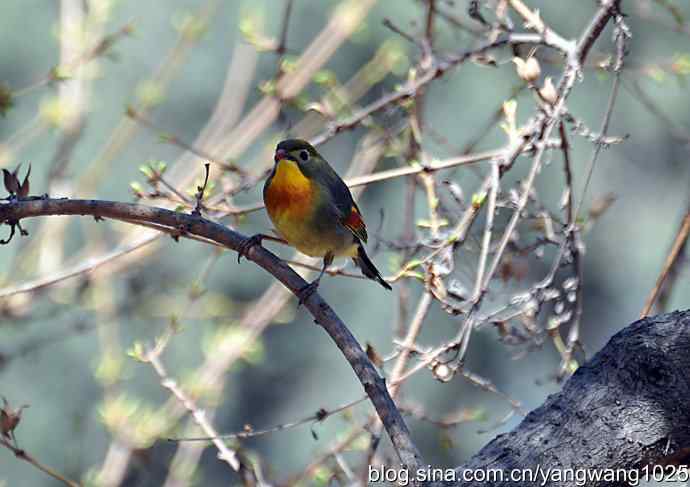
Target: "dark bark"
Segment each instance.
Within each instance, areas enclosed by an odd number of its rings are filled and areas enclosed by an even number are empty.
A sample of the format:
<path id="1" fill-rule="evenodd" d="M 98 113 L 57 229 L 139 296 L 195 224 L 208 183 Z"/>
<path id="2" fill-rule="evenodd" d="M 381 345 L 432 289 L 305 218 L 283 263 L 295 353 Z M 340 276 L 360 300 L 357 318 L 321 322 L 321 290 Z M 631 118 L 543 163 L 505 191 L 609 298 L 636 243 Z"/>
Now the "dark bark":
<path id="1" fill-rule="evenodd" d="M 498 436 L 466 463 L 456 470 L 458 477 L 461 469 L 500 469 L 507 473 L 512 469 L 550 469 L 562 471 L 566 468 L 595 470 L 610 469 L 639 469 L 647 465 L 686 465 L 690 458 L 690 345 L 690 311 L 679 311 L 637 321 L 616 334 L 609 343 L 567 381 L 560 393 L 550 396 L 543 405 L 530 413 L 513 431 Z M 556 485 L 560 487 L 579 485 L 629 485 L 624 482 L 568 481 L 532 482 L 512 481 L 505 476 L 502 482 L 459 481 L 454 485 Z M 639 474 L 641 480 L 645 468 Z"/>

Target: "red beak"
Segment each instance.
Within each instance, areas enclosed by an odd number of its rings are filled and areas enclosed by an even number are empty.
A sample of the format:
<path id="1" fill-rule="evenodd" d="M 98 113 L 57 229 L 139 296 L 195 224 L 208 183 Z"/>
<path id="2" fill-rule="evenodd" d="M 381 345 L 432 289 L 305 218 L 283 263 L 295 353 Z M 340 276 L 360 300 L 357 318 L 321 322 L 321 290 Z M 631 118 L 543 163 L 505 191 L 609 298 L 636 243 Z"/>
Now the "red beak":
<path id="1" fill-rule="evenodd" d="M 288 154 L 287 151 L 283 150 L 284 149 L 280 149 L 276 151 L 274 156 L 274 160 L 276 163 L 280 161 L 281 160 L 286 159 Z"/>

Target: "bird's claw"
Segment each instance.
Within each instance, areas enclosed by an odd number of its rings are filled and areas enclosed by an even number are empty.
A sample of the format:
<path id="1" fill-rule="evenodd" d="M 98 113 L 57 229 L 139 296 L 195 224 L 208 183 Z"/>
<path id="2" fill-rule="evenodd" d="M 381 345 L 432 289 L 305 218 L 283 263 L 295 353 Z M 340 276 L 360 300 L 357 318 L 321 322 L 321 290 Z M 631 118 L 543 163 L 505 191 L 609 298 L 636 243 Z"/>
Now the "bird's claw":
<path id="1" fill-rule="evenodd" d="M 238 255 L 237 259 L 239 265 L 242 257 L 247 257 L 250 249 L 255 246 L 261 246 L 263 238 L 263 236 L 259 234 L 250 237 L 244 240 L 244 241 L 240 246 L 238 250 Z"/>
<path id="2" fill-rule="evenodd" d="M 298 301 L 298 307 L 304 304 L 316 291 L 319 285 L 319 279 L 314 280 L 314 281 L 300 289 L 297 293 Z"/>

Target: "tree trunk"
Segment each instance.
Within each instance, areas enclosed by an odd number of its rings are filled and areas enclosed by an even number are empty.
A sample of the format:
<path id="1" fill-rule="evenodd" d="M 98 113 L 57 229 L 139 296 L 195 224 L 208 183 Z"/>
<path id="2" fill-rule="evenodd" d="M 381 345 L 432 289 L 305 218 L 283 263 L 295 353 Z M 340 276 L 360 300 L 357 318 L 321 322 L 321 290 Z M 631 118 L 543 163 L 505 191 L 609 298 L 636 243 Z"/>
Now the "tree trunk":
<path id="1" fill-rule="evenodd" d="M 550 396 L 543 405 L 531 412 L 513 431 L 498 436 L 467 462 L 456 469 L 454 485 L 463 486 L 543 485 L 564 486 L 587 485 L 629 485 L 625 480 L 644 479 L 645 474 L 657 481 L 662 474 L 680 473 L 679 478 L 687 478 L 685 468 L 690 458 L 690 311 L 678 311 L 637 321 L 616 334 L 609 343 L 567 381 L 561 392 Z M 620 469 L 618 478 L 583 478 L 585 474 L 606 474 L 605 469 Z M 535 476 L 532 481 L 527 477 L 509 478 L 510 471 L 531 469 Z M 473 473 L 479 468 L 485 480 L 463 476 L 463 471 Z M 494 471 L 495 477 L 489 478 L 489 469 L 502 470 L 503 479 Z M 551 478 L 543 479 L 548 471 Z"/>

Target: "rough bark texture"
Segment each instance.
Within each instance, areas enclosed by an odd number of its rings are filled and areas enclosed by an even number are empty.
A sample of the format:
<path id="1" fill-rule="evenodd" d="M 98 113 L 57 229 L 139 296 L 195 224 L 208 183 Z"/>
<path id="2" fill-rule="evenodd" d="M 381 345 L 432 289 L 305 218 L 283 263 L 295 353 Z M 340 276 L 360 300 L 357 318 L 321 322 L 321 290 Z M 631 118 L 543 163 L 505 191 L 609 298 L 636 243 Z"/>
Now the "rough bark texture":
<path id="1" fill-rule="evenodd" d="M 637 321 L 616 334 L 607 345 L 569 379 L 560 393 L 550 396 L 542 406 L 534 410 L 513 431 L 498 436 L 466 463 L 456 470 L 458 477 L 462 469 L 500 469 L 507 472 L 513 469 L 549 469 L 562 470 L 566 468 L 600 470 L 605 468 L 638 469 L 646 465 L 688 464 L 690 439 L 690 311 L 678 311 Z M 498 482 L 458 482 L 453 485 L 556 485 L 560 486 L 583 485 L 629 485 L 623 482 L 597 482 L 592 480 L 578 484 L 576 480 L 540 482 L 513 481 L 506 478 Z"/>

